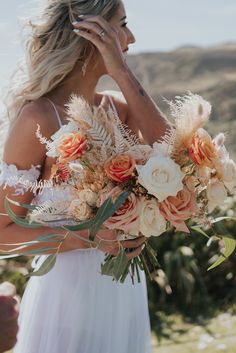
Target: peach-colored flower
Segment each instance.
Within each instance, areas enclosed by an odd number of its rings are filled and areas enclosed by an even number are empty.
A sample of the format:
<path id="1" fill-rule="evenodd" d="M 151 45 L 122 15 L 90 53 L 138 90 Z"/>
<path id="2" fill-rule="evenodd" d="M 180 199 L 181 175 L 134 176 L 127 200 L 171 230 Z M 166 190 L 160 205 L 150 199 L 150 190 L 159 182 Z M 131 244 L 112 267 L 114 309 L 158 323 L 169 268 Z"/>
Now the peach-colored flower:
<path id="1" fill-rule="evenodd" d="M 195 212 L 196 212 L 197 208 L 196 200 L 195 189 L 194 183 L 191 176 L 184 181 L 184 186 L 183 190 L 179 191 L 177 195 L 168 197 L 167 199 L 160 203 L 160 211 L 163 216 L 179 231 L 181 231 L 189 233 L 189 230 L 186 225 L 184 221 L 192 217 Z"/>
<path id="2" fill-rule="evenodd" d="M 130 155 L 126 154 L 121 154 L 123 155 L 118 155 L 114 157 L 113 157 L 106 162 L 104 168 L 106 173 L 109 178 L 110 179 L 120 183 L 126 181 L 130 179 L 134 176 L 135 162 L 135 161 Z"/>
<path id="3" fill-rule="evenodd" d="M 86 138 L 78 132 L 72 132 L 63 137 L 62 138 L 58 147 L 57 146 L 57 150 L 60 156 L 59 159 L 61 162 L 66 161 L 72 161 L 77 159 L 81 157 L 84 152 L 88 149 L 88 146 L 86 142 Z"/>
<path id="4" fill-rule="evenodd" d="M 107 220 L 104 224 L 107 228 L 112 229 L 118 229 L 128 233 L 134 235 L 138 236 L 139 232 L 139 214 L 141 205 L 140 200 L 136 197 L 134 193 L 131 193 L 124 203 L 122 205 L 115 213 L 114 215 Z M 123 191 L 118 187 L 114 187 L 112 191 L 108 193 L 102 202 L 107 198 L 111 197 L 114 203 L 117 198 Z"/>
<path id="5" fill-rule="evenodd" d="M 202 166 L 206 166 L 210 168 L 214 167 L 214 160 L 217 156 L 216 151 L 216 147 L 209 134 L 203 129 L 198 129 L 198 130 L 193 136 L 190 147 L 188 148 L 190 157 L 195 164 Z"/>

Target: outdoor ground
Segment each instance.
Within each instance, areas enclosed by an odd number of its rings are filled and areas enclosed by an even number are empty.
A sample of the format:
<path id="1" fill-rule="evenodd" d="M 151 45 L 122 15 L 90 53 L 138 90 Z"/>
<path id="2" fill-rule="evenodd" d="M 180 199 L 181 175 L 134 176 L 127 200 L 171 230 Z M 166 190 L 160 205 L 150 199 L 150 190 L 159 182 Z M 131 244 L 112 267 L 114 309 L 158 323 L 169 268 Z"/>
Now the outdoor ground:
<path id="1" fill-rule="evenodd" d="M 180 316 L 169 316 L 165 321 L 164 327 L 162 326 L 163 335 L 159 343 L 157 338 L 153 334 L 153 353 L 194 353 L 198 352 L 209 353 L 214 353 L 218 352 L 227 353 L 236 353 L 236 315 L 233 315 L 229 312 L 220 314 L 215 318 L 206 322 L 200 318 L 199 319 L 200 323 L 198 325 L 183 321 Z"/>
<path id="2" fill-rule="evenodd" d="M 196 325 L 187 322 L 183 322 L 181 318 L 177 316 L 168 317 L 168 321 L 166 324 L 166 328 L 164 328 L 163 333 L 166 337 L 170 336 L 172 338 L 161 338 L 160 343 L 154 335 L 153 338 L 153 344 L 154 348 L 153 353 L 194 353 L 198 352 L 209 353 L 221 352 L 228 353 L 236 353 L 236 316 L 232 315 L 228 312 L 223 314 L 219 314 L 216 318 L 209 320 L 209 322 L 205 322 L 200 318 L 200 324 Z"/>

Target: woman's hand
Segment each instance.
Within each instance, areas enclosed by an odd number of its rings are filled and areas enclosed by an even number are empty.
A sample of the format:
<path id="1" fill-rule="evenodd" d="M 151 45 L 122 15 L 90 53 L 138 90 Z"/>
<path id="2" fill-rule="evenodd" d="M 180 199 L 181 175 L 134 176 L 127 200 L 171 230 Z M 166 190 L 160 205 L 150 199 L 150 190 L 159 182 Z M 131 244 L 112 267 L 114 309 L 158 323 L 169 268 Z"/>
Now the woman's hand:
<path id="1" fill-rule="evenodd" d="M 114 231 L 106 229 L 101 229 L 98 233 L 95 238 L 96 243 L 98 244 L 97 248 L 102 251 L 110 254 L 116 256 L 118 255 L 121 247 L 125 248 L 130 250 L 130 252 L 127 252 L 127 256 L 128 260 L 130 260 L 140 255 L 141 252 L 146 239 L 145 237 L 141 236 L 132 240 L 119 241 L 115 240 L 118 238 L 117 237 L 116 231 Z"/>
<path id="2" fill-rule="evenodd" d="M 125 70 L 127 66 L 124 57 L 120 43 L 117 29 L 104 19 L 100 16 L 80 16 L 80 22 L 73 22 L 73 26 L 75 27 L 74 32 L 78 35 L 90 41 L 99 51 L 103 59 L 108 75 L 114 78 L 123 70 Z"/>

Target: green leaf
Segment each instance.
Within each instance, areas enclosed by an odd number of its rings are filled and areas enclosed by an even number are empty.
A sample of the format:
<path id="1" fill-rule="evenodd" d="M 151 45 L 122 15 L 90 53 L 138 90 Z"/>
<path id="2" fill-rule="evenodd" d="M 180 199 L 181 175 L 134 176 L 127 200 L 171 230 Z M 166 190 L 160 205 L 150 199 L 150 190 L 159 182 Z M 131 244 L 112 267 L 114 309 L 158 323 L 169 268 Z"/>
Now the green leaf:
<path id="1" fill-rule="evenodd" d="M 36 229 L 41 228 L 42 226 L 41 224 L 33 222 L 30 225 L 28 221 L 18 216 L 14 213 L 10 207 L 9 203 L 10 203 L 9 199 L 6 197 L 4 201 L 4 206 L 9 217 L 13 222 L 20 226 L 25 228 Z"/>
<path id="2" fill-rule="evenodd" d="M 198 233 L 199 233 L 204 236 L 208 238 L 209 240 L 210 238 L 211 237 L 206 234 L 208 233 L 206 233 L 198 226 L 191 226 L 191 229 Z"/>
<path id="3" fill-rule="evenodd" d="M 3 243 L 5 244 L 0 243 L 0 247 L 3 246 L 19 246 L 24 245 L 28 246 L 37 244 L 42 242 L 46 242 L 59 243 L 62 241 L 62 237 L 61 235 L 53 234 L 49 234 L 47 235 L 43 235 L 36 238 L 35 240 L 27 242 L 13 243 Z"/>
<path id="4" fill-rule="evenodd" d="M 94 222 L 94 220 L 90 220 L 90 221 L 79 223 L 78 225 L 70 226 L 67 225 L 62 227 L 64 229 L 70 231 L 79 231 L 88 229 L 92 227 Z"/>
<path id="5" fill-rule="evenodd" d="M 89 239 L 93 241 L 98 231 L 104 222 L 112 216 L 121 206 L 125 201 L 129 195 L 131 193 L 129 192 L 123 192 L 117 199 L 113 205 L 111 197 L 106 200 L 105 201 L 99 209 L 94 220 L 94 224 L 91 230 L 89 237 Z"/>
<path id="6" fill-rule="evenodd" d="M 113 275 L 117 282 L 118 280 L 119 282 L 120 277 L 126 272 L 127 266 L 129 262 L 124 248 L 122 248 L 119 253 L 117 257 L 115 257 L 113 272 Z"/>
<path id="7" fill-rule="evenodd" d="M 108 198 L 101 206 L 98 211 L 94 219 L 93 225 L 91 228 L 89 236 L 89 239 L 93 241 L 99 229 L 102 225 L 106 219 L 104 216 L 109 208 L 111 208 L 112 204 L 111 198 Z"/>
<path id="8" fill-rule="evenodd" d="M 30 210 L 34 210 L 38 208 L 39 207 L 35 205 L 31 205 L 19 202 L 12 200 L 7 197 L 7 198 L 9 202 L 10 203 L 16 205 L 16 206 L 24 208 Z"/>
<path id="9" fill-rule="evenodd" d="M 120 195 L 119 196 L 110 210 L 109 215 L 108 219 L 109 218 L 117 211 L 126 200 L 130 194 L 131 193 L 126 191 L 124 192 Z"/>
<path id="10" fill-rule="evenodd" d="M 224 241 L 225 246 L 225 250 L 223 254 L 223 255 L 220 256 L 215 263 L 208 268 L 208 271 L 213 269 L 215 268 L 224 262 L 234 251 L 236 247 L 236 242 L 234 238 L 229 235 L 225 236 L 222 236 L 222 237 Z"/>
<path id="11" fill-rule="evenodd" d="M 106 260 L 101 266 L 101 274 L 104 275 L 111 276 L 113 277 L 114 260 L 114 259 L 115 258 L 113 258 Z"/>
<path id="12" fill-rule="evenodd" d="M 29 276 L 33 277 L 34 276 L 41 276 L 46 274 L 54 267 L 56 262 L 57 254 L 51 254 L 53 255 L 49 255 L 40 267 L 39 269 L 29 274 Z"/>
<path id="13" fill-rule="evenodd" d="M 54 250 L 55 253 L 57 249 L 53 247 L 43 247 L 43 248 L 31 250 L 29 251 L 22 251 L 17 253 L 19 254 L 8 254 L 0 255 L 0 260 L 3 260 L 12 258 L 16 258 L 22 256 L 39 255 L 44 255 L 49 251 Z M 21 247 L 10 250 L 11 252 L 23 249 L 27 249 L 28 247 L 28 246 L 26 247 Z"/>

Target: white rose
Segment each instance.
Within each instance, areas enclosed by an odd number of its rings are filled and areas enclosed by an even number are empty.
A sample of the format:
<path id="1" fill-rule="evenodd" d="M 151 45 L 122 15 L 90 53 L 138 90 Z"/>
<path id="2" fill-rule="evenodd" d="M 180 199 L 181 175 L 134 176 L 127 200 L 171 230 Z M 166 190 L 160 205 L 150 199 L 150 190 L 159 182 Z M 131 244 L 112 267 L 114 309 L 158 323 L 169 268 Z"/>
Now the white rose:
<path id="1" fill-rule="evenodd" d="M 145 165 L 141 166 L 136 166 L 139 177 L 138 179 L 139 183 L 147 189 L 148 193 L 154 195 L 159 201 L 163 201 L 165 199 L 169 196 L 176 196 L 179 191 L 183 189 L 183 185 L 182 180 L 184 175 L 181 171 L 180 166 L 174 162 L 171 158 L 162 156 L 156 156 L 149 159 Z"/>
<path id="2" fill-rule="evenodd" d="M 86 202 L 89 206 L 93 207 L 97 205 L 96 204 L 98 199 L 98 194 L 89 189 L 85 189 L 81 191 L 80 191 L 78 196 L 81 201 Z"/>
<path id="3" fill-rule="evenodd" d="M 169 157 L 169 150 L 170 146 L 166 143 L 164 142 L 160 143 L 156 142 L 153 145 L 153 151 L 151 156 L 162 156 Z"/>
<path id="4" fill-rule="evenodd" d="M 166 221 L 160 212 L 159 207 L 157 200 L 153 199 L 149 200 L 143 199 L 140 214 L 140 232 L 146 237 L 154 236 L 158 236 L 161 234 L 166 231 Z"/>
<path id="5" fill-rule="evenodd" d="M 215 207 L 220 206 L 222 205 L 227 198 L 227 192 L 225 188 L 223 183 L 217 180 L 213 180 L 212 182 L 211 180 L 206 190 L 207 191 L 208 205 L 208 211 L 211 212 L 213 211 Z"/>
<path id="6" fill-rule="evenodd" d="M 84 221 L 90 219 L 92 215 L 92 210 L 89 205 L 85 202 L 81 202 L 83 201 L 76 199 L 72 201 L 68 210 L 69 214 L 75 218 L 77 220 Z"/>

